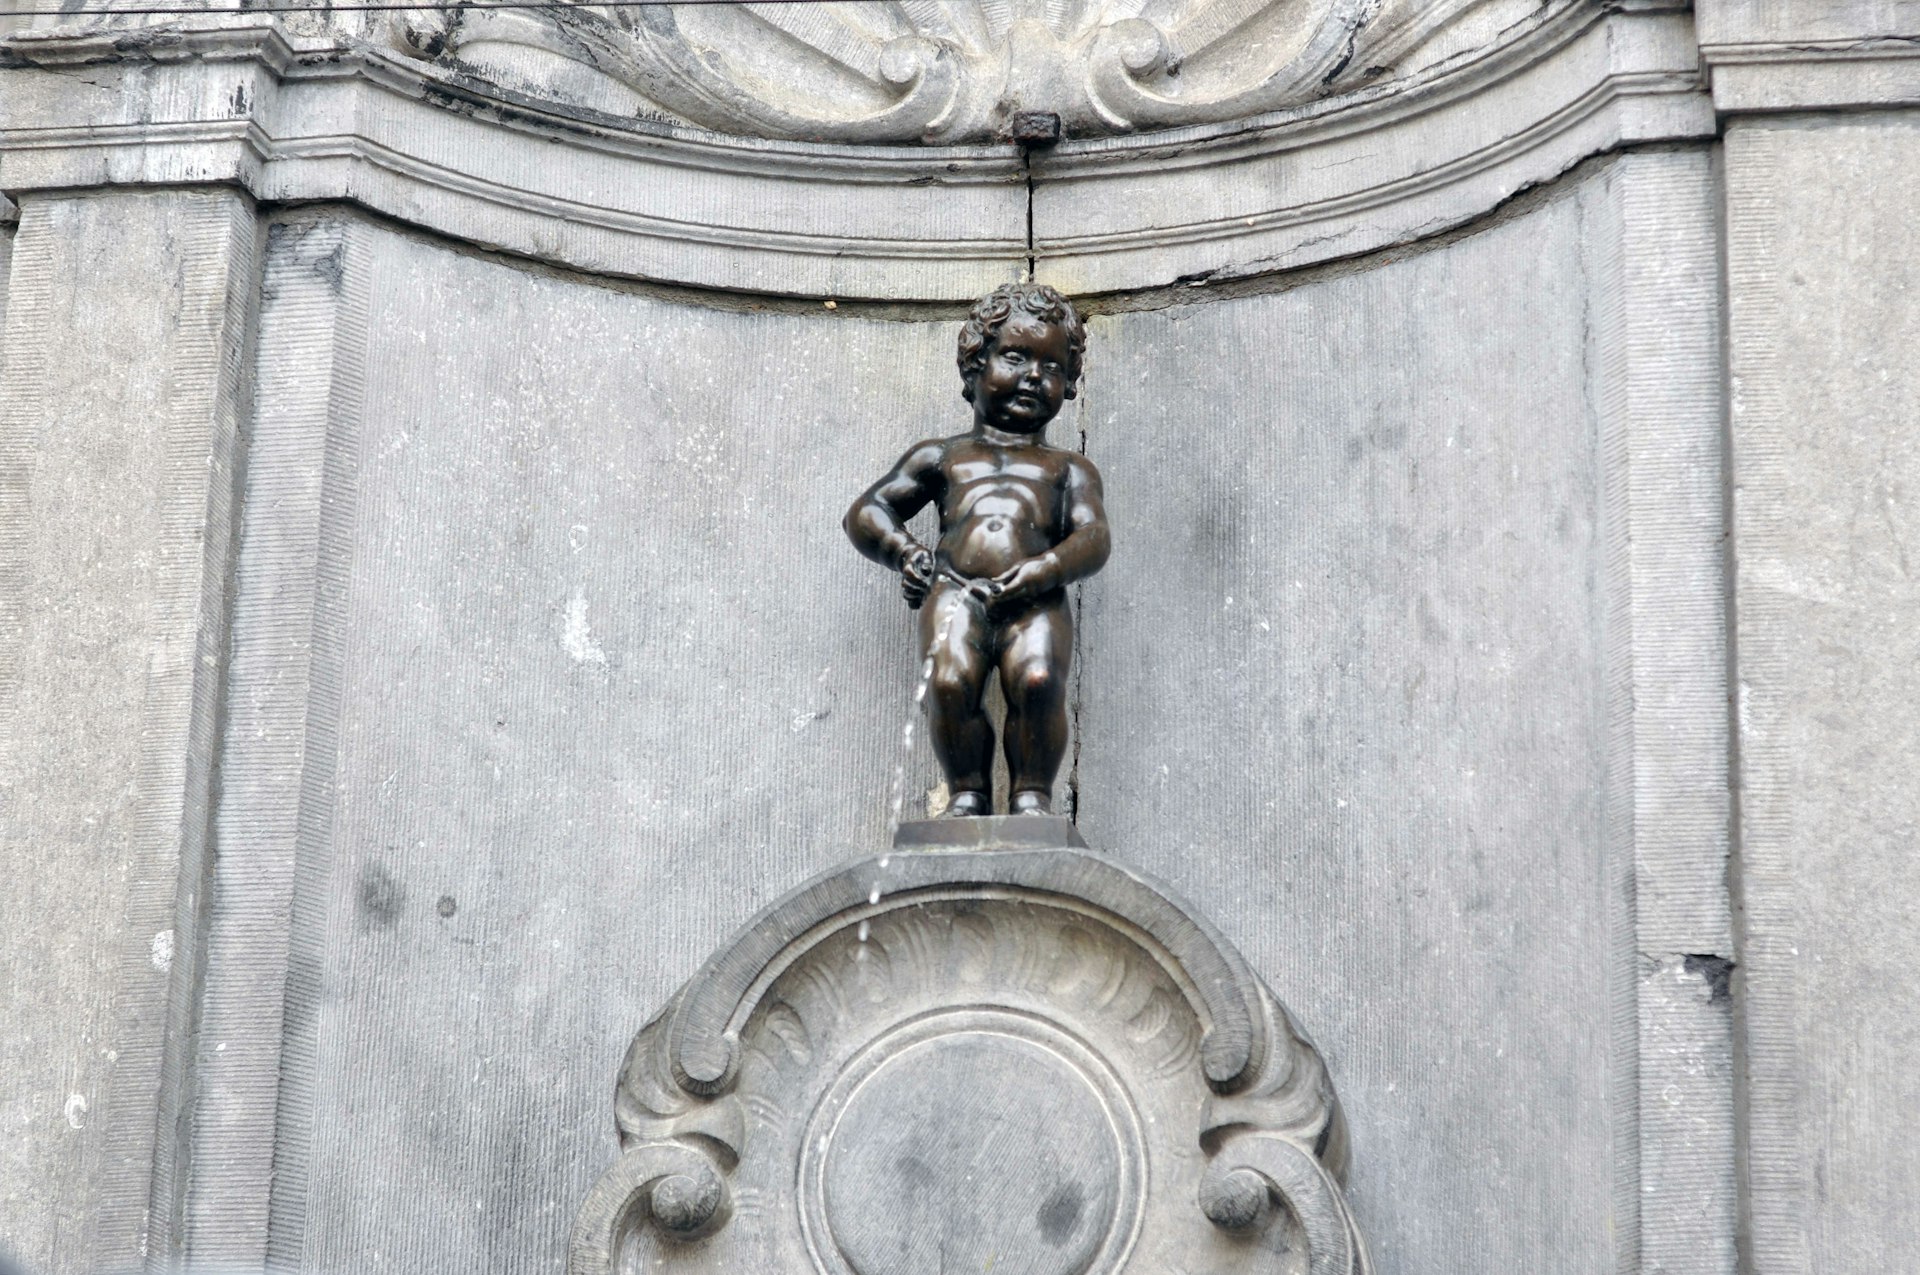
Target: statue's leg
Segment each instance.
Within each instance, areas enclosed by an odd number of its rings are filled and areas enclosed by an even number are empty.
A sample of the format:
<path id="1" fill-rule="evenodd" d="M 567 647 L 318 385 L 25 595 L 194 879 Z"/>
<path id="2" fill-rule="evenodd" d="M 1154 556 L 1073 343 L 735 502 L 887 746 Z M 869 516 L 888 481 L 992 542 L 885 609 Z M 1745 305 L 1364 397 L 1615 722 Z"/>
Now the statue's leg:
<path id="1" fill-rule="evenodd" d="M 1053 784 L 1069 743 L 1067 699 L 1073 636 L 1071 615 L 1064 592 L 1057 592 L 1043 599 L 1034 609 L 1004 624 L 999 665 L 1007 707 L 1005 749 L 1011 780 L 1011 813 L 1049 813 Z"/>
<path id="2" fill-rule="evenodd" d="M 993 730 L 983 706 L 984 685 L 992 667 L 987 651 L 992 632 L 980 604 L 944 578 L 936 583 L 920 613 L 921 650 L 933 660 L 925 700 L 931 745 L 945 773 L 950 792 L 951 814 L 990 815 Z"/>

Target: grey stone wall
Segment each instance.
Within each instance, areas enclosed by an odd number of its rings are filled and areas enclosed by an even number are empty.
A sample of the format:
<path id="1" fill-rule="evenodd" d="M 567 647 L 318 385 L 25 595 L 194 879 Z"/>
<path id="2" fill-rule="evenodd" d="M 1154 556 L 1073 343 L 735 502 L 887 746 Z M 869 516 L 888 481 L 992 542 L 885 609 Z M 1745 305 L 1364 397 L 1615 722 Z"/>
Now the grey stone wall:
<path id="1" fill-rule="evenodd" d="M 1757 1270 L 1862 1271 L 1903 1267 L 1920 1245 L 1920 1225 L 1904 1202 L 1920 1182 L 1920 1155 L 1911 1136 L 1920 1007 L 1910 970 L 1919 951 L 1910 882 L 1920 799 L 1911 770 L 1920 750 L 1920 654 L 1913 623 L 1920 481 L 1920 378 L 1910 357 L 1920 326 L 1912 301 L 1920 270 L 1906 207 L 1920 159 L 1920 115 L 1896 111 L 1869 117 L 1760 119 L 1734 127 L 1727 138 L 1734 526 L 1738 551 L 1738 648 L 1747 1083 L 1752 1112 L 1747 1152 Z"/>
<path id="2" fill-rule="evenodd" d="M 9 1241 L 36 1262 L 71 1271 L 135 1263 L 147 1241 L 146 1201 L 174 1190 L 171 1129 L 184 1096 L 179 1058 L 162 1045 L 189 1022 L 221 679 L 237 436 L 246 411 L 242 372 L 255 284 L 251 202 L 230 191 L 98 194 L 25 200 L 11 262 L 0 400 L 0 861 L 8 928 L 0 1059 L 9 1099 L 0 1113 L 0 1176 Z"/>
<path id="3" fill-rule="evenodd" d="M 1610 1262 L 1614 1159 L 1609 1127 L 1609 999 L 1615 952 L 1605 829 L 1607 771 L 1601 460 L 1585 330 L 1592 310 L 1584 204 L 1610 193 L 1585 180 L 1507 224 L 1407 259 L 1258 298 L 1102 319 L 1085 408 L 1090 451 L 1105 465 L 1117 535 L 1114 563 L 1087 588 L 1079 777 L 1081 827 L 1093 841 L 1164 876 L 1219 922 L 1317 1038 L 1351 1113 L 1355 1153 L 1350 1195 L 1382 1269 L 1596 1271 Z"/>
<path id="4" fill-rule="evenodd" d="M 889 581 L 845 546 L 836 519 L 850 497 L 913 438 L 964 425 L 945 312 L 676 298 L 492 260 L 329 211 L 278 218 L 264 246 L 254 414 L 234 588 L 231 684 L 198 1067 L 201 1088 L 186 1239 L 198 1256 L 320 1270 L 414 1270 L 459 1251 L 503 1272 L 552 1268 L 575 1205 L 612 1150 L 605 1087 L 629 1034 L 735 925 L 805 876 L 883 841 L 897 762 L 910 813 L 937 776 L 923 749 L 902 752 L 910 689 L 909 622 Z M 1351 1108 L 1357 1209 L 1384 1265 L 1589 1270 L 1610 1262 L 1640 1171 L 1612 1116 L 1633 1057 L 1634 939 L 1624 897 L 1634 846 L 1611 831 L 1613 664 L 1606 501 L 1608 429 L 1621 284 L 1606 273 L 1634 195 L 1678 180 L 1686 234 L 1703 239 L 1705 160 L 1680 154 L 1603 164 L 1474 234 L 1260 295 L 1117 312 L 1094 320 L 1085 395 L 1055 430 L 1103 464 L 1120 547 L 1084 598 L 1079 761 L 1063 789 L 1093 842 L 1166 877 L 1226 929 L 1317 1035 Z"/>
<path id="5" fill-rule="evenodd" d="M 1081 421 L 1123 534 L 1110 569 L 1087 586 L 1078 803 L 1086 834 L 1167 878 L 1218 919 L 1317 1035 L 1350 1105 L 1356 1151 L 1351 1194 L 1383 1268 L 1592 1270 L 1637 1254 L 1643 1209 L 1664 1270 L 1730 1270 L 1732 1222 L 1729 1022 L 1680 952 L 1726 952 L 1726 819 L 1718 538 L 1718 401 L 1711 180 L 1705 155 L 1674 153 L 1616 160 L 1500 225 L 1408 259 L 1309 282 L 1276 295 L 1101 318 Z M 1682 1112 L 1697 1160 L 1686 1173 L 1643 1160 L 1620 1114 L 1638 1107 L 1642 1033 L 1654 1101 L 1640 1119 Z M 1660 560 L 1637 569 L 1627 543 Z"/>
<path id="6" fill-rule="evenodd" d="M 164 35 L 44 18 L 0 55 L 0 1040 L 0 1244 L 56 1273 L 202 1263 L 315 1271 L 554 1270 L 572 1212 L 613 1152 L 607 1096 L 628 1035 L 737 923 L 806 875 L 885 841 L 891 795 L 915 813 L 936 773 L 909 724 L 910 624 L 889 581 L 844 545 L 836 521 L 850 496 L 912 439 L 965 422 L 950 361 L 958 300 L 1034 258 L 1041 277 L 1093 297 L 1087 391 L 1057 428 L 1103 465 L 1118 539 L 1114 563 L 1081 591 L 1077 755 L 1062 790 L 1092 842 L 1167 878 L 1231 937 L 1316 1036 L 1346 1101 L 1354 1142 L 1353 1205 L 1385 1271 L 1883 1272 L 1915 1250 L 1905 854 L 1914 839 L 1911 517 L 1915 257 L 1904 215 L 1920 149 L 1917 0 L 1529 6 L 1476 56 L 1260 117 L 1158 136 L 1078 139 L 1027 165 L 1009 148 L 866 148 L 617 128 L 550 101 L 536 111 L 397 48 L 386 20 L 193 22 Z"/>
<path id="7" fill-rule="evenodd" d="M 881 839 L 909 694 L 908 619 L 883 574 L 857 559 L 837 528 L 843 506 L 917 433 L 965 422 L 951 360 L 952 325 L 702 307 L 504 264 L 330 214 L 275 225 L 264 265 L 260 395 L 234 612 L 234 695 L 202 1052 L 224 1124 L 208 1141 L 249 1151 L 195 1195 L 195 1251 L 257 1260 L 271 1209 L 274 1254 L 312 1270 L 417 1270 L 459 1251 L 497 1271 L 551 1269 L 578 1202 L 611 1150 L 607 1087 L 627 1038 L 732 926 L 805 876 Z M 284 1024 L 274 1017 L 275 972 L 294 975 Z M 292 914 L 292 935 L 254 919 Z"/>

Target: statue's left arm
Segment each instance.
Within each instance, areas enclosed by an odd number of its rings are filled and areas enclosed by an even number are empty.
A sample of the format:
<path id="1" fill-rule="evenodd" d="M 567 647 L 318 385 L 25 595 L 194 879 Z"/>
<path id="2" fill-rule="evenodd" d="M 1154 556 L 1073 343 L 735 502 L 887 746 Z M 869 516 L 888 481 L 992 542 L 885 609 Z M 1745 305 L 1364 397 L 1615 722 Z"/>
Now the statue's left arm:
<path id="1" fill-rule="evenodd" d="M 1102 482 L 1095 466 L 1083 456 L 1071 454 L 1063 480 L 1068 534 L 1050 549 L 1018 564 L 985 584 L 989 595 L 1009 604 L 1036 597 L 1094 574 L 1105 564 L 1110 552 L 1110 536 L 1103 504 Z"/>
<path id="2" fill-rule="evenodd" d="M 1104 509 L 1102 481 L 1097 469 L 1090 460 L 1075 453 L 1070 459 L 1066 481 L 1068 535 L 1046 555 L 1057 562 L 1057 587 L 1091 576 L 1104 566 L 1110 554 L 1110 532 Z"/>

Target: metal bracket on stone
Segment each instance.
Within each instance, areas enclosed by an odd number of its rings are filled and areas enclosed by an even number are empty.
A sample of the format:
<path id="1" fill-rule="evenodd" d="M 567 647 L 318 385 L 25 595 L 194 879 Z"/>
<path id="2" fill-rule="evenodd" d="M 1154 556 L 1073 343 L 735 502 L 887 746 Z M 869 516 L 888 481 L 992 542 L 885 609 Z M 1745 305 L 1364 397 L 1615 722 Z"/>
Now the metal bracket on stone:
<path id="1" fill-rule="evenodd" d="M 1062 121 L 1060 115 L 1050 112 L 1019 112 L 1012 116 L 1009 127 L 1009 135 L 1014 142 L 1027 148 L 1039 148 L 1050 147 L 1058 143 L 1062 136 Z"/>
<path id="2" fill-rule="evenodd" d="M 570 1248 L 569 1275 L 604 1275 L 666 1263 L 684 1272 L 811 1271 L 828 1275 L 914 1275 L 928 1269 L 1023 1269 L 1047 1275 L 1156 1275 L 1176 1268 L 1269 1275 L 1371 1275 L 1367 1256 L 1340 1190 L 1347 1144 L 1338 1102 L 1316 1049 L 1229 943 L 1157 881 L 1087 850 L 1064 821 L 1031 819 L 908 825 L 891 854 L 852 861 L 805 884 L 760 914 L 717 952 L 631 1043 L 616 1089 L 616 1123 L 624 1150 L 581 1207 Z"/>

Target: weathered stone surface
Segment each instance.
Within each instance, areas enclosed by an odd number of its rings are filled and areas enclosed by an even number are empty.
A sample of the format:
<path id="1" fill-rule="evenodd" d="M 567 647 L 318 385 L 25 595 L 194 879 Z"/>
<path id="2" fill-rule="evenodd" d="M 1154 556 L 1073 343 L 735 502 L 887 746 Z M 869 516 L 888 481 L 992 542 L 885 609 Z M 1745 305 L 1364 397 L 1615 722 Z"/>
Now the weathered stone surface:
<path id="1" fill-rule="evenodd" d="M 1071 821 L 1063 816 L 984 816 L 978 817 L 904 821 L 895 832 L 893 844 L 899 848 L 1002 849 L 1063 846 L 1084 848 L 1086 844 Z"/>
<path id="2" fill-rule="evenodd" d="M 1734 1239 L 1732 1016 L 1744 1022 L 1748 1247 L 1762 1272 L 1896 1270 L 1915 1243 L 1901 1203 L 1920 1176 L 1898 1135 L 1913 1051 L 1900 898 L 1910 593 L 1901 577 L 1912 274 L 1900 213 L 1918 145 L 1906 113 L 1780 120 L 1778 112 L 1912 105 L 1916 6 L 1907 0 L 1633 2 L 1551 8 L 1490 56 L 1448 59 L 1276 115 L 1146 138 L 1072 138 L 1025 169 L 1011 146 L 901 148 L 732 139 L 590 112 L 378 47 L 374 16 L 171 31 L 129 14 L 82 35 L 52 19 L 0 56 L 0 184 L 24 207 L 0 234 L 0 877 L 23 951 L 0 989 L 0 1241 L 63 1273 L 150 1251 L 304 1269 L 549 1271 L 609 1144 L 594 1134 L 621 1039 L 755 906 L 852 849 L 884 846 L 911 673 L 893 658 L 908 627 L 885 583 L 847 570 L 833 517 L 913 422 L 956 419 L 947 309 L 1036 259 L 1041 278 L 1101 297 L 1082 425 L 1109 478 L 1122 558 L 1085 600 L 1078 807 L 1096 843 L 1178 882 L 1305 1016 L 1348 1092 L 1359 1148 L 1353 1203 L 1390 1269 L 1729 1271 Z M 1740 734 L 1728 741 L 1720 524 L 1718 248 L 1729 253 Z M 467 244 L 430 243 L 337 206 L 286 216 L 257 244 L 243 192 L 287 202 L 344 201 Z M 1512 206 L 1510 197 L 1612 147 L 1694 138 L 1699 147 L 1625 155 Z M 1428 238 L 1502 208 L 1493 224 L 1343 267 L 1265 274 Z M 234 553 L 220 523 L 243 422 L 250 431 Z M 1714 138 L 1726 118 L 1727 244 L 1715 242 Z M 1730 867 L 1726 760 L 1737 744 L 1745 804 Z M 701 1213 L 697 1175 L 654 1193 L 666 1215 Z M 1215 1217 L 1259 1211 L 1231 1174 L 1207 1196 Z M 898 791 L 915 814 L 933 766 L 913 754 Z M 1727 873 L 1744 893 L 1739 950 L 1728 944 Z M 799 438 L 809 467 L 799 488 L 773 480 Z M 670 295 L 624 278 L 726 290 Z"/>
<path id="3" fill-rule="evenodd" d="M 1695 271 L 1691 297 L 1713 287 L 1708 174 L 1700 159 L 1626 160 L 1512 222 L 1383 269 L 1335 276 L 1272 296 L 1096 318 L 1079 423 L 1107 481 L 1116 552 L 1106 572 L 1085 586 L 1080 762 L 1074 779 L 1086 836 L 1198 897 L 1316 1033 L 1349 1101 L 1357 1149 L 1351 1198 L 1384 1270 L 1603 1267 L 1634 1246 L 1642 1166 L 1616 1122 L 1642 1099 L 1613 1089 L 1637 1058 L 1634 806 L 1691 779 L 1697 755 L 1613 757 L 1612 718 L 1675 696 L 1710 716 L 1718 703 L 1715 329 L 1617 277 L 1623 222 L 1638 262 L 1654 242 L 1684 236 L 1668 269 Z M 1630 526 L 1689 555 L 1665 665 L 1614 644 L 1608 610 L 1656 584 L 1611 549 L 1610 491 L 1630 481 L 1642 505 Z M 1649 868 L 1711 884 L 1725 872 L 1725 811 L 1649 829 Z M 1724 1161 L 1698 1182 L 1648 1177 L 1715 1222 L 1712 1244 L 1731 1243 Z M 1623 464 L 1630 430 L 1702 470 L 1684 486 L 1663 485 Z M 1673 381 L 1642 339 L 1662 323 L 1685 375 L 1679 413 L 1659 403 Z M 1710 1045 L 1725 1102 L 1725 1017 Z M 1708 1110 L 1724 1156 L 1731 1127 L 1725 1106 Z"/>
<path id="4" fill-rule="evenodd" d="M 1142 1202 L 1122 1173 L 1141 1153 L 1131 1140 L 1122 1141 L 1108 1107 L 1115 1097 L 1098 1089 L 1099 1063 L 1075 1059 L 1070 1037 L 1041 1037 L 1011 1014 L 1003 1022 L 980 1017 L 946 1034 L 887 1055 L 869 1078 L 840 1097 L 845 1109 L 830 1112 L 832 1138 L 821 1172 L 823 1231 L 847 1269 L 863 1273 L 937 1270 L 943 1262 L 964 1269 L 1011 1269 L 1077 1275 L 1119 1247 Z"/>
<path id="5" fill-rule="evenodd" d="M 132 1267 L 144 1252 L 166 1253 L 193 991 L 211 776 L 223 675 L 232 493 L 244 404 L 241 362 L 255 288 L 252 205 L 236 193 L 200 191 L 25 198 L 11 256 L 0 373 L 0 872 L 7 954 L 0 982 L 0 1242 L 40 1269 L 75 1271 Z"/>
<path id="6" fill-rule="evenodd" d="M 348 581 L 367 339 L 366 235 L 352 222 L 299 220 L 270 226 L 266 234 L 250 446 L 233 585 L 234 630 L 228 677 L 226 737 L 213 833 L 220 852 L 213 866 L 195 1074 L 198 1097 L 192 1127 L 193 1186 L 183 1221 L 186 1249 L 203 1263 L 262 1269 L 271 1255 L 296 1265 L 298 1252 L 269 1251 L 273 1217 L 298 1237 L 308 1153 L 302 1096 L 315 1052 L 313 1002 L 321 993 L 318 937 L 327 912 L 338 755 L 342 665 L 348 643 L 339 621 Z"/>
<path id="7" fill-rule="evenodd" d="M 0 366 L 4 365 L 4 327 L 8 286 L 10 278 L 14 229 L 17 222 L 17 206 L 0 195 Z"/>
<path id="8" fill-rule="evenodd" d="M 1191 129 L 1066 145 L 1034 157 L 1033 233 L 1035 252 L 1049 263 L 1048 280 L 1071 294 L 1227 280 L 1320 262 L 1426 237 L 1480 217 L 1520 190 L 1551 179 L 1589 157 L 1623 145 L 1709 137 L 1716 129 L 1689 17 L 1678 4 L 1657 3 L 1621 10 L 1594 3 L 1537 12 L 1541 22 L 1522 25 L 1511 43 L 1433 75 L 1390 86 L 1370 103 L 1329 101 L 1270 118 L 1209 130 Z"/>
<path id="9" fill-rule="evenodd" d="M 636 1264 L 701 1272 L 812 1269 L 834 1275 L 908 1275 L 934 1268 L 1108 1275 L 1188 1269 L 1268 1275 L 1366 1275 L 1372 1268 L 1337 1185 L 1348 1151 L 1339 1105 L 1318 1054 L 1239 957 L 1203 919 L 1143 875 L 1086 852 L 1059 846 L 1038 850 L 898 852 L 848 863 L 798 888 L 738 932 L 633 1040 L 614 1099 L 623 1152 L 584 1202 L 570 1243 L 568 1275 L 601 1275 Z"/>
<path id="10" fill-rule="evenodd" d="M 883 10 L 832 2 L 793 9 L 726 6 L 488 12 L 451 10 L 407 15 L 399 25 L 399 42 L 424 56 L 541 99 L 559 99 L 615 117 L 666 118 L 730 133 L 794 139 L 893 143 L 1006 141 L 1016 114 L 1054 116 L 1053 135 L 1092 136 L 1240 119 L 1372 88 L 1496 48 L 1559 16 L 1578 0 L 1261 0 L 1253 4 L 1206 0 L 1153 8 L 1118 0 L 1063 6 L 1033 1 L 942 0 L 934 4 Z"/>
<path id="11" fill-rule="evenodd" d="M 1638 1119 L 1614 1125 L 1616 1155 L 1633 1166 L 1616 1177 L 1617 1252 L 1636 1255 L 1642 1270 L 1726 1275 L 1738 1268 L 1732 1006 L 1727 984 L 1733 947 L 1728 881 L 1731 826 L 1725 620 L 1724 391 L 1719 358 L 1723 337 L 1716 181 L 1710 154 L 1633 154 L 1612 165 L 1587 219 L 1585 238 L 1597 297 L 1590 336 L 1602 465 L 1608 707 L 1607 860 L 1615 872 L 1615 933 L 1633 935 L 1632 958 L 1615 969 L 1613 1090 L 1617 1111 L 1632 1107 Z"/>
<path id="12" fill-rule="evenodd" d="M 212 953 L 207 1053 L 223 1069 L 218 1109 L 243 1122 L 248 1156 L 268 1154 L 275 1173 L 223 1172 L 212 1156 L 189 1204 L 216 1253 L 249 1254 L 247 1227 L 272 1214 L 271 1256 L 313 1269 L 420 1270 L 458 1249 L 499 1271 L 552 1270 L 573 1212 L 603 1163 L 606 1083 L 631 1032 L 747 913 L 856 846 L 882 847 L 913 673 L 896 658 L 912 622 L 886 578 L 848 571 L 838 517 L 865 474 L 886 464 L 907 426 L 964 419 L 949 323 L 901 323 L 813 307 L 806 313 L 690 306 L 457 252 L 349 219 L 302 217 L 268 238 L 260 345 L 260 435 L 250 464 L 234 615 L 235 720 L 221 810 L 221 895 L 236 908 Z M 285 1022 L 250 1009 L 250 981 L 279 961 L 290 967 Z M 915 808 L 935 769 L 919 752 L 908 760 Z"/>
<path id="13" fill-rule="evenodd" d="M 1920 795 L 1911 770 L 1920 750 L 1920 642 L 1914 622 L 1920 476 L 1920 377 L 1911 356 L 1920 328 L 1912 298 L 1920 283 L 1920 257 L 1904 210 L 1920 192 L 1920 123 L 1910 113 L 1738 123 L 1726 142 L 1741 835 L 1739 878 L 1744 899 L 1740 981 L 1746 1033 L 1747 1149 L 1754 1269 L 1768 1275 L 1889 1270 L 1910 1263 L 1920 1236 L 1907 1201 L 1920 1186 L 1920 1160 L 1907 1115 L 1920 1100 L 1920 1001 L 1911 972 L 1920 952 L 1910 890 Z"/>
<path id="14" fill-rule="evenodd" d="M 1014 276 L 1033 252 L 1059 260 L 1055 279 L 1077 295 L 1287 269 L 1413 241 L 1484 215 L 1514 193 L 1618 146 L 1717 136 L 1686 6 L 1678 0 L 1638 0 L 1631 5 L 1482 3 L 1460 13 L 1447 1 L 1423 15 L 1397 3 L 1371 10 L 1377 26 L 1452 50 L 1431 64 L 1396 75 L 1367 60 L 1359 86 L 1260 115 L 1247 100 L 1208 123 L 1073 141 L 1029 158 L 1009 143 L 927 147 L 784 141 L 724 135 L 528 97 L 523 89 L 394 52 L 375 29 L 261 15 L 161 29 L 132 14 L 12 38 L 0 60 L 0 129 L 35 141 L 5 155 L 7 190 L 228 181 L 275 202 L 344 199 L 440 234 L 596 273 L 771 294 L 965 301 Z M 1263 20 L 1320 22 L 1320 4 L 1272 9 Z M 694 21 L 763 21 L 721 5 L 700 10 Z M 519 12 L 482 15 L 500 24 L 536 21 Z"/>
<path id="15" fill-rule="evenodd" d="M 1715 105 L 1722 113 L 1771 113 L 1784 111 L 1920 104 L 1920 4 L 1912 0 L 1822 0 L 1818 3 L 1777 3 L 1772 0 L 1700 0 L 1696 6 L 1702 56 L 1711 69 Z"/>
<path id="16" fill-rule="evenodd" d="M 494 85 L 434 75 L 400 54 L 301 32 L 262 16 L 239 21 L 200 20 L 186 29 L 52 30 L 22 35 L 0 51 L 0 129 L 32 136 L 36 144 L 5 151 L 5 188 L 13 192 L 118 184 L 231 183 L 273 201 L 343 200 L 467 242 L 603 274 L 770 294 L 967 299 L 1015 277 L 1025 257 L 1027 185 L 1014 148 L 849 147 L 763 141 L 668 129 L 636 130 L 503 97 Z"/>
<path id="17" fill-rule="evenodd" d="M 331 215 L 294 218 L 268 240 L 260 413 L 235 609 L 233 781 L 220 815 L 233 918 L 213 921 L 206 1054 L 236 1141 L 276 1170 L 200 1177 L 190 1204 L 208 1245 L 259 1243 L 287 1262 L 410 1269 L 459 1247 L 506 1271 L 548 1269 L 606 1147 L 593 1133 L 620 1042 L 755 904 L 857 846 L 881 846 L 913 671 L 897 655 L 908 620 L 885 579 L 846 570 L 836 514 L 913 421 L 931 433 L 960 414 L 947 319 L 904 323 L 855 312 L 703 308 L 504 265 Z M 1616 1076 L 1638 1050 L 1632 914 L 1619 909 L 1639 851 L 1604 807 L 1661 791 L 1664 762 L 1640 773 L 1609 763 L 1620 666 L 1607 658 L 1607 590 L 1631 586 L 1601 538 L 1605 431 L 1671 418 L 1650 394 L 1675 374 L 1608 355 L 1675 303 L 1628 287 L 1599 245 L 1700 230 L 1706 174 L 1698 157 L 1630 159 L 1482 235 L 1276 295 L 1097 319 L 1079 426 L 1109 474 L 1128 599 L 1087 594 L 1078 803 L 1097 844 L 1175 880 L 1288 992 L 1361 1092 L 1356 1208 L 1385 1255 L 1606 1261 L 1643 1171 L 1608 1111 L 1640 1108 Z M 1705 521 L 1634 524 L 1712 565 L 1712 478 L 1668 494 Z M 285 1025 L 249 1009 L 253 977 L 279 960 L 291 971 Z M 257 742 L 259 729 L 312 757 L 298 790 Z M 751 481 L 814 437 L 806 482 Z M 1676 844 L 1711 870 L 1724 846 L 1710 820 Z M 1174 679 L 1157 652 L 1198 643 L 1219 658 Z M 1283 503 L 1264 514 L 1236 494 L 1241 474 L 1264 474 Z M 1679 693 L 1697 666 L 1681 651 L 1678 684 L 1636 663 L 1651 699 Z M 1203 518 L 1182 523 L 1160 489 L 1201 492 Z M 909 810 L 937 772 L 922 753 L 907 759 Z M 309 628 L 325 676 L 288 677 Z M 250 920 L 297 917 L 280 956 Z M 1688 1209 L 1717 1196 L 1647 1172 Z M 361 1149 L 388 1140 L 435 1154 L 369 1159 Z M 1443 1223 L 1462 1214 L 1504 1219 L 1469 1237 Z M 1682 963 L 1670 977 L 1680 998 L 1710 986 Z M 1710 384 L 1685 429 L 1718 412 Z M 1672 348 L 1714 347 L 1710 323 Z M 1202 835 L 1242 849 L 1203 856 Z"/>

